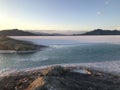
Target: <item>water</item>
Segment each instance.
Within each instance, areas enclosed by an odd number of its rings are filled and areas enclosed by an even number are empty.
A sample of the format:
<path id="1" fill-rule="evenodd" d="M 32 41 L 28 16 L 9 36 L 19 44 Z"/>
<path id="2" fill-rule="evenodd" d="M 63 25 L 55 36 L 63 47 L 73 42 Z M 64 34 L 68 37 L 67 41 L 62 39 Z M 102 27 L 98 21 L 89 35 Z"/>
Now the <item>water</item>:
<path id="1" fill-rule="evenodd" d="M 41 66 L 59 64 L 77 64 L 93 66 L 104 68 L 107 68 L 106 65 L 110 65 L 112 66 L 107 69 L 114 68 L 111 70 L 115 69 L 120 70 L 119 68 L 120 54 L 120 36 L 40 36 L 34 37 L 30 36 L 27 36 L 23 37 L 11 37 L 13 38 L 23 40 L 31 41 L 37 44 L 41 44 L 49 46 L 49 48 L 47 48 L 41 51 L 35 52 L 37 53 L 21 54 L 0 54 L 0 72 L 5 71 L 16 70 L 14 69 L 20 70 L 30 68 L 30 69 L 33 68 Z"/>

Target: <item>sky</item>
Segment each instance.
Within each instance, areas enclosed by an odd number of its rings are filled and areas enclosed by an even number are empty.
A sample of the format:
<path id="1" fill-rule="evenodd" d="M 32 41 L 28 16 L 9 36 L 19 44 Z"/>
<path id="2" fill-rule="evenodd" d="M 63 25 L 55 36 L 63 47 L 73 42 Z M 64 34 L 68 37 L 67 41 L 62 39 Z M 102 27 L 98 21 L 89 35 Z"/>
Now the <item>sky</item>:
<path id="1" fill-rule="evenodd" d="M 120 30 L 120 0 L 0 0 L 0 30 L 9 29 L 13 29 L 15 28 L 23 30 L 73 30 L 84 31 L 96 29 L 100 28 L 101 29 L 112 29 L 110 30 L 116 29 Z"/>

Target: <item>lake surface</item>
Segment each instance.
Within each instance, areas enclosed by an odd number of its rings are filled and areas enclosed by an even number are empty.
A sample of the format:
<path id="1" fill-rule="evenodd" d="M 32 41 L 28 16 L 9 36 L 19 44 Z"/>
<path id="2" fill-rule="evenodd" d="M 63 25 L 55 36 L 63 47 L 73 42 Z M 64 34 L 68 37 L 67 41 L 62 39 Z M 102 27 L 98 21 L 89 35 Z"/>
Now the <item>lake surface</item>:
<path id="1" fill-rule="evenodd" d="M 101 68 L 114 70 L 114 68 L 117 72 L 119 70 L 120 72 L 119 66 L 120 68 L 120 36 L 21 36 L 23 37 L 17 36 L 11 37 L 13 38 L 21 40 L 23 40 L 32 41 L 33 43 L 45 45 L 46 45 L 50 47 L 42 50 L 43 51 L 34 52 L 36 53 L 22 54 L 0 54 L 0 70 L 1 72 L 5 71 L 16 70 L 20 70 L 30 68 L 35 68 L 41 66 L 59 64 L 79 64 L 83 65 L 96 67 Z"/>

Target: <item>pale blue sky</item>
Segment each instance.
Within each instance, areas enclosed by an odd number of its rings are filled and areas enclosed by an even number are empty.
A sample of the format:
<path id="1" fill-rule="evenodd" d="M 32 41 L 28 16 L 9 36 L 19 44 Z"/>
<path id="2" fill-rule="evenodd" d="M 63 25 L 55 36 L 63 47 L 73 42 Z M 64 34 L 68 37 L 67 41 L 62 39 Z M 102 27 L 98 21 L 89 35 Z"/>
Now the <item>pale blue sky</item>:
<path id="1" fill-rule="evenodd" d="M 86 30 L 90 30 L 99 28 L 104 29 L 120 29 L 120 0 L 0 0 L 0 29 L 9 29 L 16 28 L 26 30 L 79 30 L 83 31 Z"/>

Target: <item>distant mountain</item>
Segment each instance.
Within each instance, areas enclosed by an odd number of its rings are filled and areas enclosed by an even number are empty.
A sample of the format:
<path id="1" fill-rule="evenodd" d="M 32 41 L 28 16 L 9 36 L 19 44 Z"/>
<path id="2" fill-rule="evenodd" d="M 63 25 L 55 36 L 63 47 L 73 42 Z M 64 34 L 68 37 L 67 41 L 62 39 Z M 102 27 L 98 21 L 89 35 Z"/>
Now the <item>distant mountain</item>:
<path id="1" fill-rule="evenodd" d="M 40 34 L 47 35 L 55 35 L 62 36 L 66 35 L 79 34 L 77 33 L 81 34 L 86 32 L 85 31 L 73 30 L 27 30 L 27 31 L 37 34 L 42 35 Z"/>
<path id="2" fill-rule="evenodd" d="M 28 31 L 38 35 L 39 36 L 66 36 L 68 34 L 64 34 L 56 31 L 50 30 L 30 30 Z"/>
<path id="3" fill-rule="evenodd" d="M 13 29 L 9 30 L 4 30 L 0 31 L 0 36 L 64 36 L 64 34 L 54 33 L 47 33 L 39 32 L 25 31 L 20 30 L 16 29 Z"/>
<path id="4" fill-rule="evenodd" d="M 38 35 L 33 33 L 20 30 L 16 29 L 12 29 L 10 30 L 4 30 L 0 31 L 0 36 L 38 36 Z"/>
<path id="5" fill-rule="evenodd" d="M 65 34 L 53 33 L 49 34 L 51 33 L 43 33 L 39 32 L 34 34 L 37 34 L 35 35 L 42 36 L 65 36 Z"/>
<path id="6" fill-rule="evenodd" d="M 107 30 L 97 29 L 95 30 L 81 34 L 73 34 L 76 35 L 120 35 L 120 31 L 116 30 Z"/>

